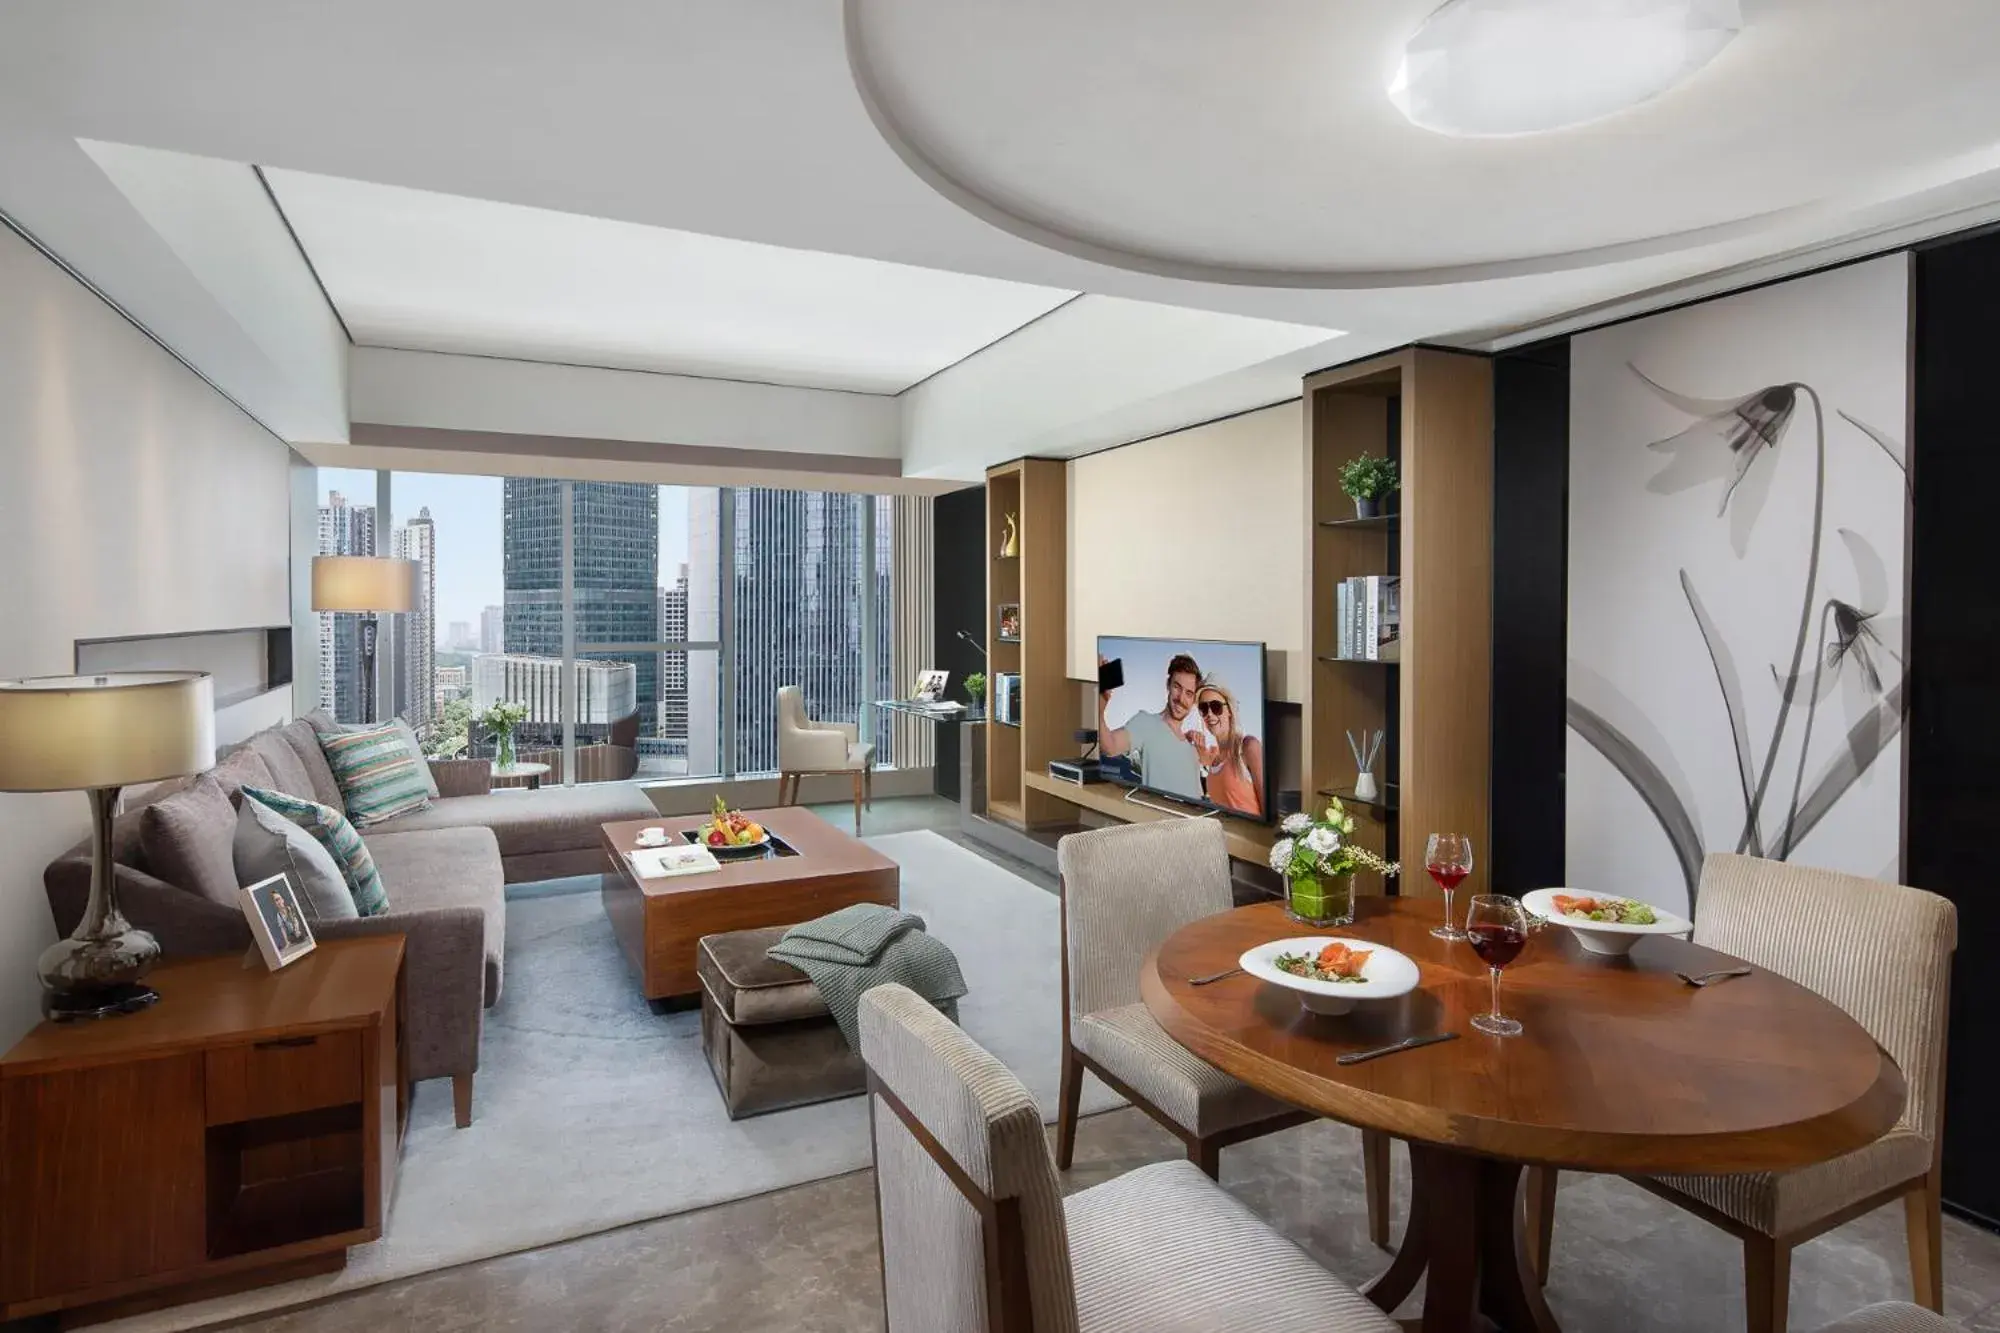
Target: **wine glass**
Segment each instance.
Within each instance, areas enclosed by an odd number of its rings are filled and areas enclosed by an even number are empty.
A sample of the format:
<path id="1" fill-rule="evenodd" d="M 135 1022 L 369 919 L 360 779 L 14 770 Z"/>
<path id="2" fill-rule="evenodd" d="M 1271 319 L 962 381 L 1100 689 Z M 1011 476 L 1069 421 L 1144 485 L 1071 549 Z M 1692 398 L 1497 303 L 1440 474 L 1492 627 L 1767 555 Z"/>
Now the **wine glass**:
<path id="1" fill-rule="evenodd" d="M 1502 970 L 1517 958 L 1528 940 L 1528 918 L 1522 903 L 1515 897 L 1481 893 L 1472 897 L 1467 918 L 1467 934 L 1473 949 L 1490 970 L 1492 1005 L 1491 1012 L 1474 1016 L 1471 1021 L 1474 1028 L 1494 1036 L 1507 1037 L 1520 1035 L 1524 1031 L 1520 1022 L 1503 1014 L 1500 1008 L 1500 980 Z"/>
<path id="2" fill-rule="evenodd" d="M 1454 890 L 1470 874 L 1473 867 L 1473 852 L 1470 838 L 1463 834 L 1430 834 L 1427 845 L 1425 862 L 1427 870 L 1443 891 L 1445 902 L 1445 923 L 1430 932 L 1434 937 L 1445 940 L 1465 940 L 1468 934 L 1455 925 L 1452 904 Z"/>

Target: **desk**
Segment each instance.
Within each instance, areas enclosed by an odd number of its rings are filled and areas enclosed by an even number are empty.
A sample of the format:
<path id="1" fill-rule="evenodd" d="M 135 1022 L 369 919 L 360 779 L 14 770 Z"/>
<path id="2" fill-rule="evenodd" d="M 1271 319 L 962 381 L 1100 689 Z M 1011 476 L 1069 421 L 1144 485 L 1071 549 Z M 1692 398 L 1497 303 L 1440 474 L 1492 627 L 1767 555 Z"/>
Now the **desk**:
<path id="1" fill-rule="evenodd" d="M 1275 904 L 1261 904 L 1198 920 L 1170 936 L 1141 968 L 1141 993 L 1150 1013 L 1178 1043 L 1248 1085 L 1319 1115 L 1407 1140 L 1414 1170 L 1411 1211 L 1402 1249 L 1367 1294 L 1389 1311 L 1425 1281 L 1423 1333 L 1465 1333 L 1483 1313 L 1512 1333 L 1554 1333 L 1556 1326 L 1524 1261 L 1518 1198 L 1524 1164 L 1618 1174 L 1727 1174 L 1787 1170 L 1829 1160 L 1867 1145 L 1895 1124 L 1907 1094 L 1901 1072 L 1853 1018 L 1810 990 L 1765 971 L 1705 989 L 1690 989 L 1673 975 L 1729 967 L 1735 960 L 1680 939 L 1648 937 L 1624 960 L 1587 956 L 1567 930 L 1538 932 L 1502 982 L 1503 1008 L 1525 1025 L 1522 1036 L 1496 1039 L 1470 1028 L 1469 1017 L 1489 1007 L 1485 969 L 1467 945 L 1430 937 L 1440 909 L 1430 900 L 1365 898 L 1345 935 L 1394 947 L 1419 964 L 1419 990 L 1336 1019 L 1307 1013 L 1293 993 L 1242 974 L 1201 988 L 1187 982 L 1230 966 L 1253 945 L 1308 933 Z M 1443 1029 L 1460 1038 L 1344 1068 L 1337 1055 Z"/>
<path id="2" fill-rule="evenodd" d="M 984 816 L 986 811 L 984 746 L 986 714 L 981 708 L 962 708 L 946 711 L 907 699 L 876 700 L 873 706 L 893 716 L 915 718 L 943 729 L 949 723 L 957 726 L 958 781 L 956 794 L 961 810 L 961 823 L 971 816 Z M 951 795 L 940 787 L 938 795 Z"/>

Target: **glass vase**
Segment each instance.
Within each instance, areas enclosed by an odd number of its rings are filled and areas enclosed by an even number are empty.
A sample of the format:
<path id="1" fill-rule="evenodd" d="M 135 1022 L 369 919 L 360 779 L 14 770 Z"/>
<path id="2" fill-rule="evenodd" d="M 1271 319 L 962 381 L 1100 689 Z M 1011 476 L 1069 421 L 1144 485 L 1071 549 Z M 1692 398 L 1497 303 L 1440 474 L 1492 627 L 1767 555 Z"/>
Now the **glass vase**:
<path id="1" fill-rule="evenodd" d="M 503 768 L 512 768 L 516 762 L 515 732 L 511 727 L 499 732 L 496 738 L 496 766 Z"/>
<path id="2" fill-rule="evenodd" d="M 1290 916 L 1297 921 L 1316 928 L 1347 925 L 1354 920 L 1353 875 L 1299 875 L 1287 877 L 1287 906 Z"/>

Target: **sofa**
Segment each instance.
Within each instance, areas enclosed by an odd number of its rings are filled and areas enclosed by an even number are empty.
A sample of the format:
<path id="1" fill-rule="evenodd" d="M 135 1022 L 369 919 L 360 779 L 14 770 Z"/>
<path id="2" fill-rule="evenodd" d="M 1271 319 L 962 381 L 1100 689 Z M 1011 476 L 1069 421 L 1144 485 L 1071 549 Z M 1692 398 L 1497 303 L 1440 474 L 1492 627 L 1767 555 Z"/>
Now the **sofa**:
<path id="1" fill-rule="evenodd" d="M 627 784 L 494 792 L 486 760 L 445 760 L 430 763 L 441 794 L 423 808 L 361 830 L 388 893 L 389 911 L 376 916 L 316 923 L 322 940 L 397 932 L 405 936 L 406 1040 L 412 1081 L 450 1076 L 459 1127 L 469 1124 L 484 1010 L 500 999 L 504 969 L 505 884 L 603 871 L 599 826 L 610 821 L 651 817 L 656 810 L 642 790 Z M 160 785 L 132 797 L 113 824 L 113 856 L 120 906 L 133 924 L 154 934 L 169 957 L 248 950 L 253 941 L 239 907 L 163 878 L 146 857 L 142 837 L 145 809 L 207 776 L 235 801 L 242 785 L 264 787 L 341 808 L 340 792 L 317 741 L 316 728 L 333 729 L 325 715 L 312 715 L 263 731 L 223 753 L 208 774 Z M 66 935 L 78 925 L 87 901 L 92 867 L 87 840 L 54 861 L 45 872 L 45 887 L 58 931 Z M 219 840 L 224 857 L 235 831 L 234 820 L 199 833 Z"/>

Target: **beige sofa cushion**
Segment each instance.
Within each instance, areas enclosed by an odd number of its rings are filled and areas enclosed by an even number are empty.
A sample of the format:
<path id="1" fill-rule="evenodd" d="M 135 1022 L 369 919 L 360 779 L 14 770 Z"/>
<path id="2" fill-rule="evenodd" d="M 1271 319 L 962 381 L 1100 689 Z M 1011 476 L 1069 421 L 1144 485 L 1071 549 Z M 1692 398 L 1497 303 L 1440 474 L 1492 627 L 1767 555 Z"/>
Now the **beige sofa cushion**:
<path id="1" fill-rule="evenodd" d="M 270 728 L 256 734 L 245 743 L 245 748 L 257 754 L 268 769 L 271 781 L 267 784 L 257 784 L 290 796 L 317 801 L 314 785 L 302 759 L 284 735 L 282 728 Z"/>
<path id="2" fill-rule="evenodd" d="M 237 814 L 222 784 L 211 774 L 205 774 L 189 787 L 146 807 L 142 818 L 141 843 L 146 863 L 157 877 L 218 904 L 236 907 L 238 883 L 232 857 Z"/>
<path id="3" fill-rule="evenodd" d="M 655 817 L 658 813 L 643 791 L 633 785 L 605 783 L 524 791 L 497 791 L 482 795 L 440 798 L 424 808 L 372 826 L 370 835 L 475 826 L 491 829 L 503 857 L 594 849 L 600 844 L 600 829 L 604 823 Z"/>
<path id="4" fill-rule="evenodd" d="M 308 777 L 311 790 L 303 793 L 292 793 L 338 810 L 343 809 L 341 791 L 321 748 L 312 721 L 302 717 L 289 722 L 279 733 L 294 751 Z"/>
<path id="5" fill-rule="evenodd" d="M 502 983 L 505 923 L 504 882 L 498 849 L 490 831 L 475 827 L 390 833 L 379 826 L 368 831 L 363 839 L 375 861 L 390 900 L 389 918 L 449 906 L 477 906 L 484 914 L 483 944 L 487 1006 L 498 1001 Z"/>

